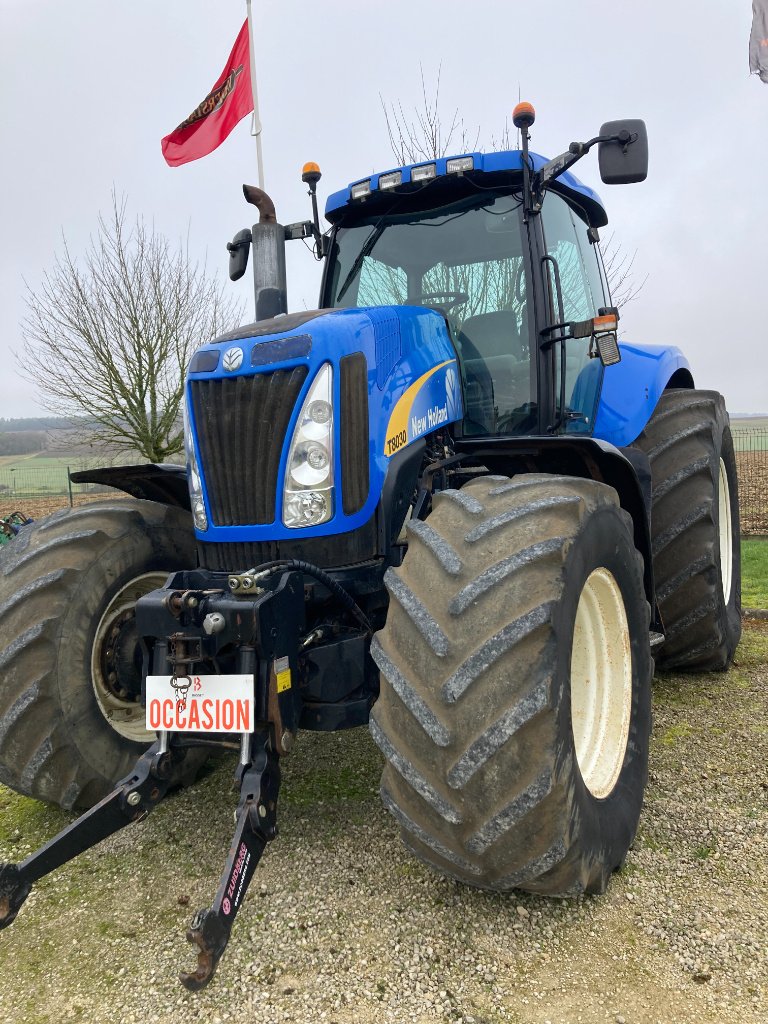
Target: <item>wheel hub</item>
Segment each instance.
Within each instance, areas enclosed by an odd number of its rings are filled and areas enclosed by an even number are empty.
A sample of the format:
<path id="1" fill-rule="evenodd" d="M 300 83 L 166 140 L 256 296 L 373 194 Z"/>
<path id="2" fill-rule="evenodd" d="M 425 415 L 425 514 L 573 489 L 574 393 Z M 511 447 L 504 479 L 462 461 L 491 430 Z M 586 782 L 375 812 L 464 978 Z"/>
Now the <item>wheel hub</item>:
<path id="1" fill-rule="evenodd" d="M 141 654 L 135 624 L 135 604 L 140 597 L 162 586 L 168 576 L 165 572 L 151 572 L 137 577 L 126 584 L 113 596 L 103 613 L 95 633 L 91 662 L 93 687 L 100 710 L 111 727 L 126 739 L 142 743 L 151 742 L 154 734 L 146 730 L 141 702 Z"/>
<path id="2" fill-rule="evenodd" d="M 576 758 L 584 783 L 594 797 L 602 799 L 610 795 L 620 775 L 628 740 L 632 695 L 632 662 L 628 624 L 621 590 L 611 572 L 603 567 L 592 572 L 584 584 L 576 612 L 571 660 L 571 716 Z"/>
<path id="3" fill-rule="evenodd" d="M 106 687 L 119 700 L 136 702 L 140 699 L 141 689 L 141 663 L 133 609 L 126 609 L 116 619 L 102 648 L 103 672 Z"/>

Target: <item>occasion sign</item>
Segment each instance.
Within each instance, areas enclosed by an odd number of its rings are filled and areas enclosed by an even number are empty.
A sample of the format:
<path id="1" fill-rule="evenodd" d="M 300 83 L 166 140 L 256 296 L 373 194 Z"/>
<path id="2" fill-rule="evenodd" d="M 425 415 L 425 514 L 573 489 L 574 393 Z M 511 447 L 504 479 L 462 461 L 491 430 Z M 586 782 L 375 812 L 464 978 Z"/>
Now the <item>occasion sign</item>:
<path id="1" fill-rule="evenodd" d="M 254 725 L 254 676 L 249 674 L 229 674 L 174 677 L 151 675 L 146 679 L 146 728 L 152 731 L 180 731 L 224 733 L 252 732 Z"/>

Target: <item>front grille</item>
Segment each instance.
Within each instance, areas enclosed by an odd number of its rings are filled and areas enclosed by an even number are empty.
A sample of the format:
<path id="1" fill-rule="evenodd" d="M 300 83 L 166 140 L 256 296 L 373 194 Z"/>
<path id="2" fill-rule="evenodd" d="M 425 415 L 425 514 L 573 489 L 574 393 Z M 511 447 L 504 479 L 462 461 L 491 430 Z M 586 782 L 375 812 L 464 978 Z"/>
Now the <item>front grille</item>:
<path id="1" fill-rule="evenodd" d="M 349 516 L 359 511 L 366 502 L 369 491 L 369 424 L 367 362 L 362 352 L 343 357 L 340 362 L 341 378 L 340 390 L 341 404 L 340 430 L 341 434 L 342 504 L 344 513 Z"/>
<path id="2" fill-rule="evenodd" d="M 277 485 L 281 454 L 289 421 L 308 371 L 306 365 L 257 375 L 190 381 L 190 392 L 201 461 L 201 470 L 205 479 L 212 521 L 217 526 L 262 525 L 274 522 Z"/>
<path id="3" fill-rule="evenodd" d="M 240 572 L 277 559 L 297 559 L 308 562 L 325 569 L 337 569 L 367 562 L 378 556 L 378 523 L 375 514 L 368 522 L 356 530 L 337 535 L 291 540 L 260 542 L 198 542 L 198 557 L 201 568 L 217 571 Z"/>
<path id="4" fill-rule="evenodd" d="M 274 561 L 279 557 L 279 548 L 275 542 L 198 542 L 198 558 L 200 567 L 208 570 L 241 573 L 267 562 Z"/>

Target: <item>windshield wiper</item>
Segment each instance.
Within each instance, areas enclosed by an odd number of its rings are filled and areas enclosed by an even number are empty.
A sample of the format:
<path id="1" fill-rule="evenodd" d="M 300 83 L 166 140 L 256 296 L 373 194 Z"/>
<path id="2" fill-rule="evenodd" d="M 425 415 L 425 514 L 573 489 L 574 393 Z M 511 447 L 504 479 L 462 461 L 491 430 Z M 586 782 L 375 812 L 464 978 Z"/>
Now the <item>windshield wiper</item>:
<path id="1" fill-rule="evenodd" d="M 367 238 L 363 246 L 354 261 L 334 301 L 336 305 L 339 303 L 357 276 L 360 270 L 364 259 L 369 256 L 376 243 L 380 237 L 386 225 L 384 223 L 385 218 L 383 216 L 376 224 Z"/>

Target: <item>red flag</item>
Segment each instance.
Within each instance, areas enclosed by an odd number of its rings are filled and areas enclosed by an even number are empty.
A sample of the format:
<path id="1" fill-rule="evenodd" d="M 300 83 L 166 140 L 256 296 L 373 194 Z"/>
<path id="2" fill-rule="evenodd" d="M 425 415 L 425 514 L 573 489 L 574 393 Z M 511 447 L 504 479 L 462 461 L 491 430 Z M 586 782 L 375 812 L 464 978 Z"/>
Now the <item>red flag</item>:
<path id="1" fill-rule="evenodd" d="M 162 153 L 169 166 L 177 166 L 200 158 L 212 152 L 226 139 L 237 123 L 254 109 L 250 70 L 248 26 L 247 18 L 239 33 L 225 68 L 210 92 L 194 111 L 172 132 L 162 140 Z"/>

